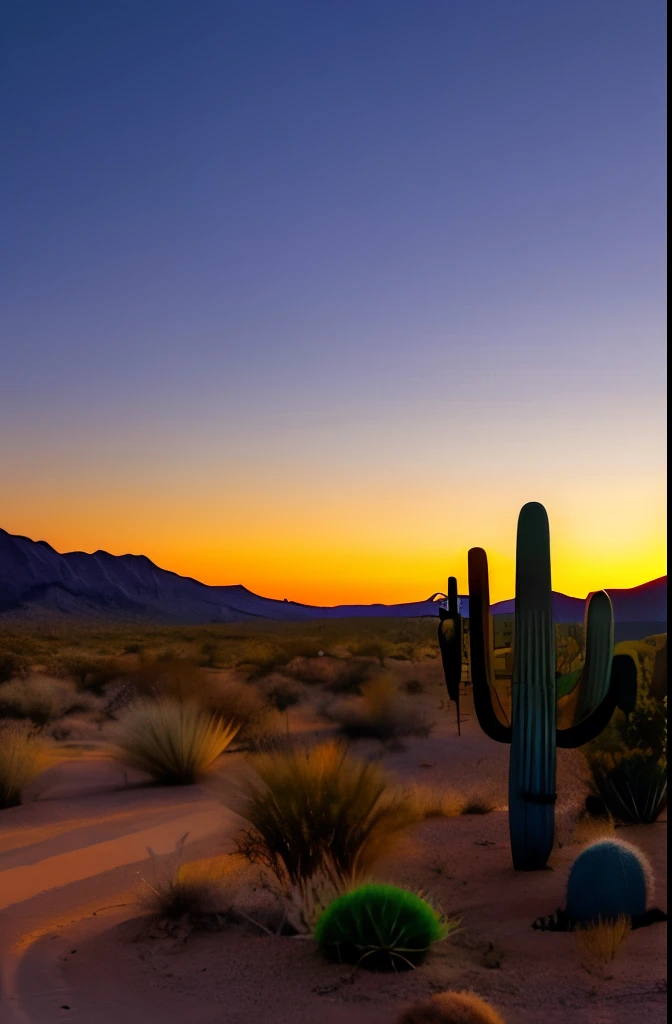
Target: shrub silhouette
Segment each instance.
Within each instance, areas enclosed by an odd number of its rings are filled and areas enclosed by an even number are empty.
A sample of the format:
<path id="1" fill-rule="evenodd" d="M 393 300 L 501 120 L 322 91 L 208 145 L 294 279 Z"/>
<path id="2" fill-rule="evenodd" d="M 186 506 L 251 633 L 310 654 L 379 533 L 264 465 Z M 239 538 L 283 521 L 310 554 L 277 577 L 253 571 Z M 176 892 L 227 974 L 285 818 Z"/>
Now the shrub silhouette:
<path id="1" fill-rule="evenodd" d="M 443 939 L 459 925 L 457 921 L 447 921 L 432 907 L 416 894 L 390 885 L 367 884 L 341 895 L 329 905 L 320 917 L 315 928 L 314 935 L 324 953 L 331 959 L 341 962 L 354 963 L 373 970 L 396 970 L 410 968 L 421 963 L 433 943 Z"/>
<path id="2" fill-rule="evenodd" d="M 182 785 L 195 783 L 208 772 L 236 735 L 237 726 L 205 711 L 197 704 L 168 699 L 155 700 L 141 700 L 130 706 L 120 717 L 117 735 L 117 759 L 127 765 L 148 773 L 159 783 L 167 785 Z"/>

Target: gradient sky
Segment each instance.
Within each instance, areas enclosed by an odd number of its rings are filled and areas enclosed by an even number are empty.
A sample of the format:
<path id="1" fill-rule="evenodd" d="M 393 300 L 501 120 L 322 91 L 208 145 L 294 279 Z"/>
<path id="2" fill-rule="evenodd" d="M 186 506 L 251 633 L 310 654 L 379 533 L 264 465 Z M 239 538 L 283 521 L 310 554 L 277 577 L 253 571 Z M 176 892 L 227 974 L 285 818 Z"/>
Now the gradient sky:
<path id="1" fill-rule="evenodd" d="M 479 544 L 490 552 L 493 598 L 512 596 L 516 516 L 525 500 L 541 500 L 551 515 L 554 588 L 580 595 L 599 587 L 631 586 L 665 573 L 666 16 L 664 0 L 197 0 L 4 0 L 0 6 L 1 203 L 0 526 L 67 549 L 145 553 L 161 565 L 212 583 L 243 583 L 258 593 L 318 603 L 420 599 L 443 587 L 450 572 L 466 590 L 466 549 Z"/>

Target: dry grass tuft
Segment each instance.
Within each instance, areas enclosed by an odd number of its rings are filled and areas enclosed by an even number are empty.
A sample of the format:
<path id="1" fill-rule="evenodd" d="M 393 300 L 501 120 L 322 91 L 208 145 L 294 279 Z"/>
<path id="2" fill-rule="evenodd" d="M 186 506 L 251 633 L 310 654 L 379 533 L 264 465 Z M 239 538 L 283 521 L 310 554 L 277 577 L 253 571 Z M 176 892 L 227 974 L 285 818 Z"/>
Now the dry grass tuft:
<path id="1" fill-rule="evenodd" d="M 373 866 L 408 826 L 417 820 L 405 797 L 396 792 L 383 768 L 352 756 L 341 743 L 330 741 L 309 749 L 298 746 L 261 753 L 250 759 L 252 771 L 235 794 L 226 801 L 252 827 L 241 836 L 240 849 L 252 862 L 265 864 L 282 884 L 298 891 L 304 906 L 319 910 L 322 893 L 336 894 L 365 879 Z"/>
<path id="2" fill-rule="evenodd" d="M 72 684 L 62 680 L 39 675 L 30 675 L 23 679 L 17 678 L 0 686 L 0 718 L 27 718 L 39 726 L 43 726 L 76 711 L 92 711 L 99 710 L 100 704 L 92 694 L 77 693 Z"/>
<path id="3" fill-rule="evenodd" d="M 120 718 L 117 731 L 117 759 L 123 763 L 151 775 L 157 782 L 167 785 L 181 785 L 195 783 L 211 769 L 236 735 L 237 726 L 205 711 L 198 704 L 170 699 L 141 700 L 130 706 Z"/>
<path id="4" fill-rule="evenodd" d="M 407 790 L 409 805 L 412 807 L 417 821 L 435 817 L 453 817 L 472 814 L 486 814 L 496 809 L 498 803 L 491 791 L 487 789 L 480 790 L 474 789 L 464 793 L 436 786 L 426 786 L 415 784 Z"/>
<path id="5" fill-rule="evenodd" d="M 411 736 L 427 736 L 431 730 L 431 724 L 422 712 L 407 698 L 401 696 L 398 684 L 394 678 L 386 674 L 379 674 L 361 686 L 361 697 L 331 709 L 329 715 L 339 726 L 342 733 L 349 738 L 375 738 L 385 742 Z"/>
<path id="6" fill-rule="evenodd" d="M 143 887 L 138 901 L 161 930 L 175 937 L 185 938 L 194 928 L 219 928 L 230 915 L 235 874 L 231 867 L 241 859 L 227 855 L 191 862 L 183 862 L 187 833 L 178 841 L 172 854 L 160 859 L 150 848 L 148 864 L 140 879 Z"/>
<path id="7" fill-rule="evenodd" d="M 398 1020 L 397 1024 L 504 1024 L 503 1020 L 493 1007 L 474 993 L 466 991 L 458 992 L 450 991 L 436 994 L 426 1001 L 407 1008 Z"/>
<path id="8" fill-rule="evenodd" d="M 589 973 L 601 973 L 614 959 L 618 950 L 631 931 L 631 923 L 628 917 L 621 916 L 615 921 L 605 921 L 601 920 L 596 924 L 575 930 L 575 937 L 582 965 Z"/>
<path id="9" fill-rule="evenodd" d="M 48 764 L 45 744 L 25 723 L 11 722 L 0 727 L 0 809 L 17 806 L 21 803 L 23 789 L 46 768 Z"/>

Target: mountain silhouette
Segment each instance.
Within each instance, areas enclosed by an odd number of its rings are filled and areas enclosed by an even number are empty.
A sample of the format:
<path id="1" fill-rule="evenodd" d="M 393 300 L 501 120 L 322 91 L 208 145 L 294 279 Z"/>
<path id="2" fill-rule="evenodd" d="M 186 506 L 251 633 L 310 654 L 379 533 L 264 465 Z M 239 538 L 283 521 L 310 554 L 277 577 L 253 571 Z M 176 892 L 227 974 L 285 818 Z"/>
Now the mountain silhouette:
<path id="1" fill-rule="evenodd" d="M 50 544 L 11 534 L 0 528 L 0 621 L 27 621 L 61 617 L 75 620 L 132 621 L 183 625 L 252 620 L 296 621 L 367 616 L 406 617 L 437 615 L 440 595 L 436 594 L 426 600 L 392 605 L 377 604 L 322 607 L 261 597 L 241 585 L 211 586 L 160 568 L 144 555 L 113 556 L 106 551 L 58 553 Z M 628 624 L 629 631 L 643 635 L 666 631 L 667 579 L 663 577 L 629 590 L 610 590 L 617 625 Z M 557 622 L 583 621 L 585 600 L 554 593 L 554 612 Z M 493 605 L 493 614 L 512 614 L 514 601 Z M 463 614 L 468 615 L 468 600 L 463 600 Z"/>

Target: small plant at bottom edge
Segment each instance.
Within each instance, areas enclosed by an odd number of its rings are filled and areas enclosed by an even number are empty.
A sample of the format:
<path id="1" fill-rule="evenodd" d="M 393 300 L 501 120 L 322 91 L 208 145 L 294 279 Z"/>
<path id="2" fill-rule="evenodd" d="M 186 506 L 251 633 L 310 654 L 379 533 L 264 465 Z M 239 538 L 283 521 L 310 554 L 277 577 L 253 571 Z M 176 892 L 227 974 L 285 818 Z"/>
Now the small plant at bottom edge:
<path id="1" fill-rule="evenodd" d="M 396 1024 L 504 1024 L 503 1019 L 491 1005 L 471 991 L 448 991 L 435 994 L 428 1000 L 409 1007 L 403 1012 Z"/>
<path id="2" fill-rule="evenodd" d="M 446 938 L 459 927 L 459 921 L 446 918 L 417 894 L 391 885 L 368 883 L 341 895 L 329 905 L 319 918 L 313 935 L 323 951 L 330 959 L 353 964 L 373 970 L 395 970 L 413 968 L 422 962 L 433 944 Z"/>

